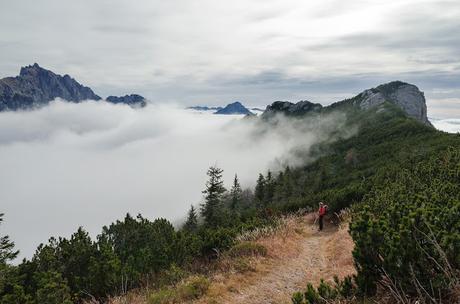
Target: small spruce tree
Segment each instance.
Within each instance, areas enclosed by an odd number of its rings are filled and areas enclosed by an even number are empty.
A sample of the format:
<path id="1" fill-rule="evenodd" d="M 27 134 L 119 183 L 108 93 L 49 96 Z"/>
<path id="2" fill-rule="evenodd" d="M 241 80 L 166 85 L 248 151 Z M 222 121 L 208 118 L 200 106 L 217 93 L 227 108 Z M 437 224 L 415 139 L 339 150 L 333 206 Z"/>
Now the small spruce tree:
<path id="1" fill-rule="evenodd" d="M 255 198 L 257 203 L 261 204 L 264 202 L 265 194 L 265 179 L 263 175 L 264 174 L 259 174 L 255 189 Z"/>
<path id="2" fill-rule="evenodd" d="M 235 175 L 232 187 L 230 192 L 231 196 L 231 204 L 230 206 L 232 210 L 235 210 L 239 205 L 242 199 L 242 189 L 237 176 L 235 173 Z"/>
<path id="3" fill-rule="evenodd" d="M 269 170 L 267 173 L 265 180 L 265 190 L 264 199 L 266 203 L 270 203 L 274 200 L 273 199 L 275 188 L 275 180 L 272 175 L 271 171 Z"/>
<path id="4" fill-rule="evenodd" d="M 215 166 L 211 166 L 207 172 L 209 179 L 206 184 L 206 188 L 203 192 L 205 195 L 205 200 L 201 207 L 201 214 L 203 217 L 205 225 L 213 227 L 217 226 L 219 223 L 219 214 L 221 206 L 222 196 L 226 190 L 223 184 L 222 176 L 223 170 Z"/>
<path id="5" fill-rule="evenodd" d="M 191 205 L 191 206 L 188 213 L 187 219 L 183 227 L 183 230 L 188 232 L 192 232 L 196 231 L 198 227 L 198 223 L 196 211 L 193 205 Z"/>

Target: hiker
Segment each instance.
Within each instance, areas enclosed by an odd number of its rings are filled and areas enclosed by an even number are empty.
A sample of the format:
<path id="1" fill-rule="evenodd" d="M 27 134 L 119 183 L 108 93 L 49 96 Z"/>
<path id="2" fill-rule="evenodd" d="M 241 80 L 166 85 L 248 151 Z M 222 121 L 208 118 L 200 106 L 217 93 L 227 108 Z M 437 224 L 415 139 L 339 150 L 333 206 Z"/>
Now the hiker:
<path id="1" fill-rule="evenodd" d="M 320 202 L 319 205 L 318 213 L 319 223 L 319 231 L 322 231 L 323 229 L 323 219 L 327 212 L 327 205 L 322 202 Z"/>

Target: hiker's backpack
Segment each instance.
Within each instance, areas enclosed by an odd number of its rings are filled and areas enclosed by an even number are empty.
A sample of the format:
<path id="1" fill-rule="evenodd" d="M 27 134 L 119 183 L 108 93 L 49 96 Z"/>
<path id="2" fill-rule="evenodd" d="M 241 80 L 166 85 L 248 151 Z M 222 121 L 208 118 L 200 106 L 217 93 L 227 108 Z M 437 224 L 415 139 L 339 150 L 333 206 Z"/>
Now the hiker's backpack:
<path id="1" fill-rule="evenodd" d="M 320 212 L 319 212 L 321 216 L 326 215 L 327 213 L 327 205 L 323 205 L 325 206 L 320 207 Z"/>

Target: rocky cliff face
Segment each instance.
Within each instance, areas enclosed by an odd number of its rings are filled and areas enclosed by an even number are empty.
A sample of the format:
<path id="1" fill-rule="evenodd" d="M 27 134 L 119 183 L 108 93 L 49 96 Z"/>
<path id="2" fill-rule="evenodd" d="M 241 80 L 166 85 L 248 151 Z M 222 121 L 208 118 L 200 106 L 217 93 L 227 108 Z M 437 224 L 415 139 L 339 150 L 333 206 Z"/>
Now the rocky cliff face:
<path id="1" fill-rule="evenodd" d="M 427 117 L 427 112 L 426 101 L 423 93 L 414 85 L 398 81 L 397 81 L 384 84 L 372 89 L 366 90 L 358 95 L 354 100 L 354 104 L 362 109 L 369 109 L 373 107 L 381 106 L 385 101 L 390 102 L 396 105 L 406 112 L 407 115 L 416 119 L 426 124 L 430 124 Z"/>
<path id="2" fill-rule="evenodd" d="M 23 109 L 47 104 L 52 100 L 56 98 L 61 98 L 69 101 L 78 102 L 84 100 L 98 100 L 102 99 L 91 90 L 91 89 L 80 84 L 68 75 L 61 76 L 42 68 L 36 63 L 33 65 L 21 68 L 19 76 L 15 77 L 8 77 L 0 80 L 0 111 L 5 110 L 12 110 Z"/>

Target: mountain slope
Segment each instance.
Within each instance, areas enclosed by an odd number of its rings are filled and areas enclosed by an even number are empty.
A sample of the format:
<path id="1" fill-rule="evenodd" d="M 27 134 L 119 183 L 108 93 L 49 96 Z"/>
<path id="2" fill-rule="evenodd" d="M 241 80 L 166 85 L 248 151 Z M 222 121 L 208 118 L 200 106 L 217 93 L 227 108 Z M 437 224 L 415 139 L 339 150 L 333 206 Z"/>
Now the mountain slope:
<path id="1" fill-rule="evenodd" d="M 289 210 L 293 211 L 306 206 L 315 206 L 320 201 L 327 201 L 332 209 L 338 210 L 349 205 L 354 202 L 360 202 L 375 184 L 371 179 L 379 172 L 386 170 L 391 167 L 402 167 L 421 162 L 432 156 L 445 150 L 449 147 L 455 147 L 460 149 L 460 136 L 456 134 L 450 134 L 439 131 L 428 125 L 408 116 L 401 108 L 390 102 L 386 102 L 376 107 L 368 109 L 357 108 L 353 103 L 353 99 L 334 106 L 327 107 L 327 111 L 321 110 L 320 115 L 325 118 L 336 111 L 346 114 L 346 122 L 341 129 L 357 130 L 354 136 L 336 141 L 313 146 L 310 150 L 301 150 L 295 151 L 297 157 L 306 160 L 303 166 L 282 170 L 275 180 L 271 182 L 272 186 L 262 195 L 266 197 L 264 203 L 276 209 Z M 293 118 L 307 123 L 311 114 L 305 116 Z M 269 125 L 272 120 L 265 120 Z"/>

